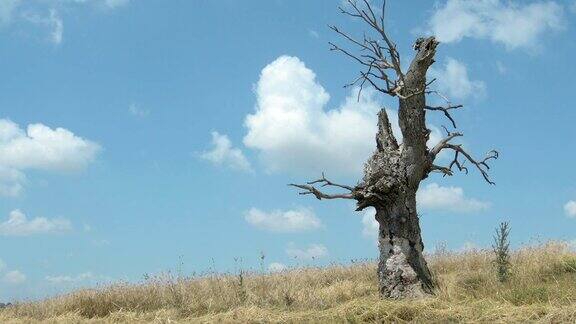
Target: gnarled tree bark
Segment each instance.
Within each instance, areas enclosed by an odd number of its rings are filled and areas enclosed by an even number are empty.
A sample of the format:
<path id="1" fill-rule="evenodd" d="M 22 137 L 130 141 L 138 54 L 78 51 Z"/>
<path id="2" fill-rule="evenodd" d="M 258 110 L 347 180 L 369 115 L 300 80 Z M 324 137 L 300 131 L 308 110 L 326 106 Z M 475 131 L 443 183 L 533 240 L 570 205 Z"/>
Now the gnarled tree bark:
<path id="1" fill-rule="evenodd" d="M 406 74 L 401 69 L 400 56 L 393 42 L 388 38 L 384 28 L 384 4 L 381 17 L 378 19 L 368 1 L 347 0 L 349 8 L 340 8 L 341 12 L 365 22 L 377 36 L 373 39 L 366 35 L 361 42 L 333 26 L 333 30 L 360 48 L 362 54 L 358 55 L 331 43 L 333 50 L 339 51 L 352 58 L 365 68 L 351 85 L 359 84 L 361 92 L 366 82 L 381 93 L 399 98 L 398 118 L 402 136 L 402 144 L 395 138 L 386 110 L 382 108 L 378 114 L 378 131 L 376 135 L 376 149 L 365 164 L 363 180 L 354 187 L 337 184 L 328 180 L 323 174 L 321 179 L 303 184 L 290 184 L 303 190 L 300 194 L 312 194 L 318 199 L 353 199 L 357 201 L 357 211 L 373 206 L 376 210 L 376 219 L 379 224 L 379 243 L 380 253 L 378 267 L 378 277 L 381 296 L 391 298 L 411 298 L 422 297 L 433 293 L 435 283 L 423 255 L 423 245 L 416 203 L 416 195 L 420 182 L 432 172 L 439 172 L 446 176 L 453 174 L 452 168 L 456 166 L 459 171 L 469 171 L 463 164 L 466 160 L 477 168 L 488 183 L 493 184 L 488 177 L 488 161 L 498 157 L 498 152 L 492 151 L 482 160 L 476 160 L 459 145 L 451 142 L 463 134 L 447 131 L 447 136 L 431 149 L 427 147 L 430 132 L 426 124 L 426 111 L 442 111 L 455 128 L 456 124 L 449 111 L 463 106 L 449 104 L 444 107 L 431 107 L 426 104 L 426 95 L 437 92 L 429 88 L 431 83 L 426 80 L 427 69 L 433 64 L 438 43 L 434 37 L 420 38 L 414 44 L 415 55 Z M 434 163 L 439 153 L 444 150 L 452 150 L 455 154 L 453 161 L 447 166 L 439 166 Z M 333 194 L 325 193 L 317 186 L 344 189 L 345 193 Z M 393 70 L 394 78 L 387 74 Z"/>

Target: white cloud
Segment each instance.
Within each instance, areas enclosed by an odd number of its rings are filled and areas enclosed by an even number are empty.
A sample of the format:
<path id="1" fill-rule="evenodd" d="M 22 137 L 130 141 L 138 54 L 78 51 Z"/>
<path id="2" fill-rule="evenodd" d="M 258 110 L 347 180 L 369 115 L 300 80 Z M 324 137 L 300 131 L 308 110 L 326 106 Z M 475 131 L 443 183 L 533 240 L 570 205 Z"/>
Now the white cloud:
<path id="1" fill-rule="evenodd" d="M 286 249 L 287 256 L 300 260 L 315 260 L 324 257 L 328 255 L 328 251 L 326 247 L 320 244 L 310 244 L 307 248 L 303 249 L 298 248 L 291 242 Z"/>
<path id="2" fill-rule="evenodd" d="M 26 281 L 26 277 L 24 274 L 17 270 L 13 270 L 8 272 L 2 277 L 3 281 L 9 284 L 16 285 L 22 284 L 22 283 Z"/>
<path id="3" fill-rule="evenodd" d="M 447 58 L 446 64 L 442 68 L 438 69 L 432 66 L 429 71 L 431 77 L 437 79 L 436 84 L 440 92 L 448 96 L 448 99 L 464 99 L 468 97 L 483 97 L 486 91 L 486 87 L 484 82 L 475 80 L 470 80 L 466 65 L 453 58 Z"/>
<path id="4" fill-rule="evenodd" d="M 28 169 L 67 171 L 76 171 L 82 169 L 94 160 L 101 147 L 97 144 L 82 138 L 63 128 L 52 129 L 42 124 L 30 124 L 25 131 L 19 128 L 17 124 L 5 119 L 0 119 L 0 165 L 21 170 Z"/>
<path id="5" fill-rule="evenodd" d="M 250 224 L 261 229 L 276 232 L 299 232 L 312 230 L 322 227 L 321 222 L 315 215 L 311 209 L 301 208 L 294 210 L 290 210 L 284 211 L 280 210 L 276 210 L 269 212 L 265 212 L 255 208 L 251 208 L 245 215 L 245 220 Z"/>
<path id="6" fill-rule="evenodd" d="M 201 158 L 211 162 L 215 165 L 230 167 L 232 169 L 251 172 L 252 170 L 251 165 L 241 150 L 233 147 L 231 142 L 227 135 L 222 135 L 215 131 L 211 133 L 212 137 L 212 142 L 213 148 L 209 151 L 204 152 L 201 154 Z"/>
<path id="7" fill-rule="evenodd" d="M 562 29 L 563 23 L 563 10 L 562 6 L 553 1 L 540 1 L 528 3 L 522 2 L 491 0 L 448 0 L 445 5 L 437 8 L 429 23 L 430 31 L 443 43 L 457 42 L 466 37 L 481 39 L 488 39 L 493 42 L 503 44 L 508 49 L 525 48 L 532 49 L 537 47 L 541 37 L 546 35 L 550 31 Z"/>
<path id="8" fill-rule="evenodd" d="M 42 124 L 30 124 L 26 130 L 22 129 L 15 123 L 7 119 L 0 119 L 0 195 L 7 196 L 16 196 L 21 192 L 25 177 L 24 171 L 29 169 L 68 172 L 81 170 L 94 160 L 101 149 L 99 145 L 91 141 L 82 138 L 63 128 L 52 129 Z"/>
<path id="9" fill-rule="evenodd" d="M 484 211 L 491 207 L 489 203 L 466 197 L 462 188 L 458 187 L 444 187 L 434 183 L 430 183 L 418 191 L 417 198 L 418 207 L 427 210 L 435 210 L 458 213 L 471 213 Z"/>
<path id="10" fill-rule="evenodd" d="M 6 265 L 4 261 L 0 259 L 0 272 L 2 272 L 6 267 Z"/>
<path id="11" fill-rule="evenodd" d="M 40 217 L 29 219 L 19 210 L 15 210 L 10 213 L 8 219 L 0 224 L 0 235 L 7 236 L 27 236 L 37 234 L 59 233 L 67 231 L 71 229 L 71 225 L 68 220 L 61 218 L 49 219 L 42 217 Z"/>
<path id="12" fill-rule="evenodd" d="M 568 217 L 576 217 L 576 201 L 569 201 L 564 205 L 564 209 L 565 213 Z"/>
<path id="13" fill-rule="evenodd" d="M 379 227 L 379 223 L 375 220 L 376 210 L 372 207 L 367 209 L 363 212 L 362 221 L 363 226 L 362 235 L 375 241 L 377 241 L 378 237 Z"/>
<path id="14" fill-rule="evenodd" d="M 286 270 L 286 266 L 284 264 L 275 262 L 273 263 L 271 263 L 268 267 L 269 272 L 275 273 L 277 272 L 281 272 Z"/>
<path id="15" fill-rule="evenodd" d="M 338 109 L 326 111 L 325 107 L 329 100 L 329 95 L 317 81 L 314 72 L 306 67 L 297 57 L 281 56 L 262 70 L 256 89 L 257 99 L 256 111 L 246 117 L 245 124 L 248 130 L 243 142 L 247 147 L 257 150 L 268 171 L 291 171 L 317 174 L 325 169 L 328 173 L 355 174 L 360 172 L 363 164 L 375 147 L 374 138 L 376 131 L 376 113 L 380 108 L 373 91 L 366 91 L 358 104 L 354 91 Z"/>
<path id="16" fill-rule="evenodd" d="M 93 274 L 90 272 L 86 272 L 75 276 L 64 275 L 56 276 L 46 276 L 46 280 L 51 283 L 56 284 L 65 284 L 76 283 L 81 282 L 87 280 L 91 280 L 95 278 Z"/>
<path id="17" fill-rule="evenodd" d="M 130 104 L 128 110 L 131 115 L 138 117 L 145 117 L 149 115 L 150 111 L 139 106 L 135 104 Z"/>

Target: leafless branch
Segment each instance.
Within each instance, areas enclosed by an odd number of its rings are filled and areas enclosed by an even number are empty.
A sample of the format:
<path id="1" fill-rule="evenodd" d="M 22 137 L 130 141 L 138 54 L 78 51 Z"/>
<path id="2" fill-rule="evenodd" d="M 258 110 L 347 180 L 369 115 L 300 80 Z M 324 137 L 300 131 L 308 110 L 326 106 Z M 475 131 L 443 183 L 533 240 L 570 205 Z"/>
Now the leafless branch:
<path id="1" fill-rule="evenodd" d="M 426 111 L 427 110 L 434 111 L 442 111 L 447 118 L 451 121 L 454 128 L 457 128 L 456 123 L 452 116 L 450 114 L 449 110 L 461 108 L 464 106 L 460 104 L 461 105 L 436 106 L 425 106 Z"/>
<path id="2" fill-rule="evenodd" d="M 432 162 L 433 161 L 435 157 L 442 149 L 446 148 L 446 145 L 454 138 L 463 136 L 463 134 L 461 133 L 455 132 L 457 133 L 452 133 L 448 132 L 446 128 L 445 128 L 448 133 L 448 136 L 443 139 L 431 149 L 430 154 Z"/>
<path id="3" fill-rule="evenodd" d="M 376 32 L 380 41 L 371 38 L 365 35 L 361 41 L 356 39 L 334 26 L 328 26 L 335 32 L 358 47 L 363 54 L 355 56 L 352 52 L 330 42 L 331 50 L 339 51 L 358 62 L 367 68 L 367 71 L 362 71 L 360 77 L 347 86 L 354 85 L 361 81 L 359 96 L 365 83 L 367 82 L 372 85 L 375 89 L 383 93 L 405 99 L 409 97 L 425 91 L 425 89 L 416 89 L 407 95 L 402 96 L 400 93 L 404 86 L 404 75 L 401 69 L 400 56 L 395 44 L 391 41 L 385 31 L 384 25 L 385 1 L 384 2 L 380 19 L 378 19 L 371 6 L 368 0 L 346 0 L 350 8 L 339 7 L 341 13 L 364 21 Z M 396 80 L 392 80 L 385 71 L 390 69 L 394 70 L 396 75 Z M 385 86 L 377 85 L 378 80 L 384 81 Z M 363 4 L 361 9 L 359 5 L 360 1 Z M 381 45 L 382 41 L 385 45 Z"/>
<path id="4" fill-rule="evenodd" d="M 354 199 L 354 194 L 353 196 L 354 188 L 350 187 L 351 186 L 337 184 L 329 180 L 325 176 L 323 172 L 320 179 L 309 182 L 305 184 L 288 184 L 291 186 L 299 188 L 305 190 L 298 193 L 301 195 L 313 194 L 318 200 L 325 199 Z M 314 186 L 315 184 L 319 184 L 323 187 L 331 186 L 341 188 L 350 191 L 349 193 L 337 194 L 328 194 L 321 191 Z"/>
<path id="5" fill-rule="evenodd" d="M 464 166 L 465 161 L 468 161 L 474 165 L 481 173 L 484 179 L 490 184 L 494 185 L 495 183 L 491 181 L 489 177 L 488 172 L 490 168 L 487 162 L 492 159 L 496 160 L 499 156 L 498 152 L 495 150 L 488 152 L 484 159 L 480 160 L 475 159 L 468 153 L 463 149 L 461 144 L 453 145 L 455 144 L 446 144 L 442 147 L 455 151 L 455 155 L 453 160 L 447 168 L 451 170 L 454 165 L 461 171 L 468 173 L 468 168 Z M 459 159 L 460 154 L 464 156 L 466 160 L 461 162 Z"/>

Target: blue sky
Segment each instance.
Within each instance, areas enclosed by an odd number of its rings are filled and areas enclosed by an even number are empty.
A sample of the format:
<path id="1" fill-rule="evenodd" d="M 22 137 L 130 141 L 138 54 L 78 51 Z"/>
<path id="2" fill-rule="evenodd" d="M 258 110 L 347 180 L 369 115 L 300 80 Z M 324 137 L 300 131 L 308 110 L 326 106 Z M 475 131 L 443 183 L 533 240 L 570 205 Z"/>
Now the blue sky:
<path id="1" fill-rule="evenodd" d="M 360 178 L 362 164 L 374 147 L 375 111 L 384 105 L 393 115 L 397 102 L 367 91 L 358 103 L 353 90 L 341 88 L 358 74 L 358 67 L 343 56 L 329 52 L 328 40 L 346 44 L 326 27 L 333 23 L 359 36 L 365 27 L 338 13 L 339 1 L 256 1 L 0 0 L 0 94 L 0 299 L 6 301 L 39 298 L 79 287 L 122 280 L 139 281 L 144 275 L 179 270 L 186 274 L 260 267 L 259 253 L 264 252 L 264 267 L 271 270 L 300 265 L 321 265 L 377 256 L 372 213 L 356 213 L 350 201 L 322 201 L 300 196 L 285 184 L 316 178 L 323 171 L 336 181 L 353 185 Z M 487 185 L 477 172 L 446 178 L 433 176 L 422 184 L 418 199 L 425 245 L 428 252 L 443 241 L 452 249 L 489 246 L 493 229 L 501 220 L 511 221 L 514 246 L 547 239 L 576 240 L 575 110 L 571 97 L 576 83 L 573 55 L 576 51 L 576 1 L 547 1 L 448 0 L 432 2 L 388 1 L 387 26 L 407 65 L 412 54 L 411 45 L 417 36 L 434 34 L 442 42 L 430 77 L 437 77 L 436 88 L 467 108 L 454 113 L 468 149 L 478 157 L 494 147 L 502 153 L 491 173 L 496 186 Z M 429 116 L 432 141 L 441 137 L 440 126 L 449 124 L 440 116 Z"/>

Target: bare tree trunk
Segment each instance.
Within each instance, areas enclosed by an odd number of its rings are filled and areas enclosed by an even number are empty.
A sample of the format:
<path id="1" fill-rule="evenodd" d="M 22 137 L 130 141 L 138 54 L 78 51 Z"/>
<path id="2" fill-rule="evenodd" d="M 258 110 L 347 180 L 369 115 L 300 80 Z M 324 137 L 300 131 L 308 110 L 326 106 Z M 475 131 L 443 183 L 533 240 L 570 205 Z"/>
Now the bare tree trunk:
<path id="1" fill-rule="evenodd" d="M 382 297 L 393 298 L 417 298 L 433 293 L 433 279 L 422 254 L 423 248 L 418 217 L 415 211 L 415 192 L 409 192 L 406 196 L 401 198 L 399 202 L 390 206 L 377 207 L 376 218 L 379 224 L 379 240 L 380 256 L 378 267 L 379 289 Z"/>
<path id="2" fill-rule="evenodd" d="M 385 0 L 381 16 L 377 18 L 368 0 L 347 0 L 348 8 L 339 7 L 341 12 L 364 22 L 374 31 L 379 40 L 365 34 L 363 40 L 358 40 L 332 25 L 331 29 L 361 49 L 362 55 L 357 55 L 331 42 L 331 50 L 342 52 L 365 68 L 357 79 L 349 85 L 360 84 L 360 92 L 367 83 L 381 93 L 399 98 L 398 118 L 403 140 L 400 145 L 393 133 L 386 110 L 382 108 L 378 115 L 378 132 L 376 136 L 376 150 L 365 164 L 363 180 L 354 187 L 334 183 L 326 179 L 324 173 L 320 179 L 302 184 L 290 184 L 303 190 L 300 194 L 312 194 L 318 199 L 353 199 L 357 201 L 357 211 L 370 207 L 376 208 L 376 219 L 379 224 L 379 237 L 380 257 L 378 268 L 380 292 L 383 297 L 394 298 L 421 297 L 433 293 L 434 282 L 423 255 L 423 246 L 416 206 L 416 195 L 420 182 L 432 172 L 439 172 L 446 176 L 452 176 L 454 165 L 460 171 L 468 172 L 468 168 L 463 163 L 467 161 L 477 169 L 488 183 L 494 184 L 488 177 L 488 160 L 498 159 L 498 152 L 492 150 L 481 160 L 474 159 L 462 146 L 450 142 L 463 134 L 456 132 L 451 132 L 446 128 L 447 136 L 429 150 L 427 143 L 431 131 L 426 127 L 426 111 L 442 111 L 456 129 L 456 124 L 450 113 L 451 109 L 461 109 L 462 105 L 428 106 L 425 95 L 438 92 L 428 88 L 435 80 L 426 81 L 427 71 L 434 62 L 438 42 L 432 37 L 417 39 L 413 47 L 416 53 L 407 72 L 403 72 L 397 47 L 387 36 L 384 26 Z M 454 151 L 454 158 L 448 166 L 434 165 L 437 155 L 444 150 Z M 321 191 L 314 185 L 328 186 L 344 189 L 345 193 L 332 194 Z M 391 70 L 395 75 L 394 79 L 389 75 Z"/>

